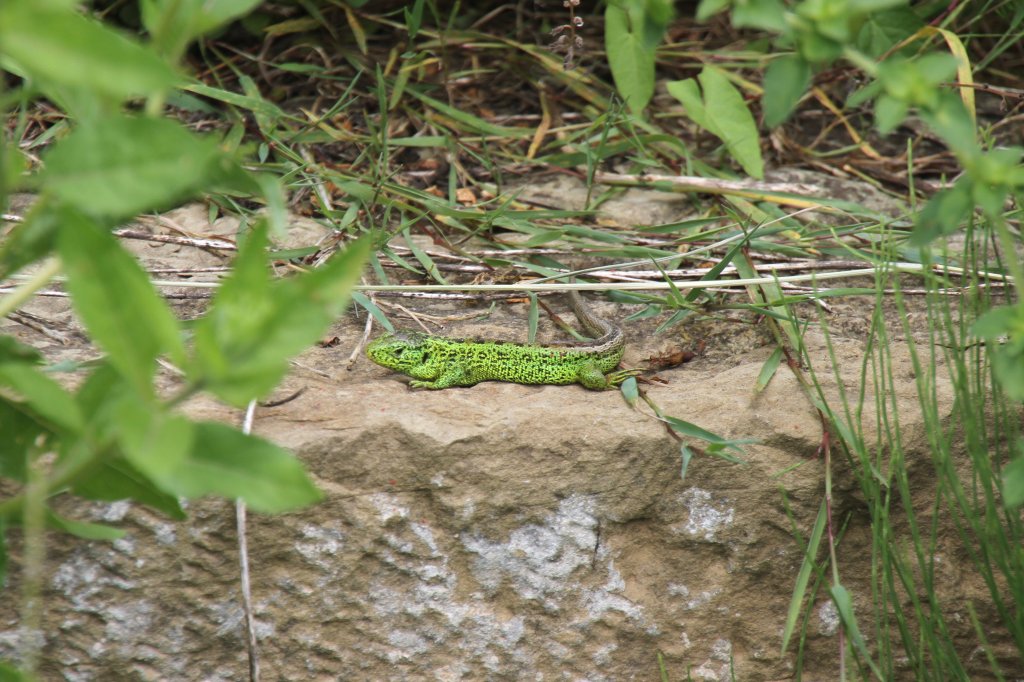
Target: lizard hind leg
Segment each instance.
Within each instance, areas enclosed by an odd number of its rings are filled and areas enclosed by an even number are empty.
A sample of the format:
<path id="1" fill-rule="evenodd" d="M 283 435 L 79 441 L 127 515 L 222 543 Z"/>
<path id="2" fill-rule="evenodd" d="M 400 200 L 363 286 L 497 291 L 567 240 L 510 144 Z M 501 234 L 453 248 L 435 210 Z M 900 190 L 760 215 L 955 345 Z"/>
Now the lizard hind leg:
<path id="1" fill-rule="evenodd" d="M 639 374 L 641 370 L 629 369 L 612 372 L 606 375 L 600 369 L 593 365 L 588 365 L 580 369 L 577 381 L 585 387 L 591 390 L 605 390 L 615 388 L 627 379 Z"/>
<path id="2" fill-rule="evenodd" d="M 596 365 L 589 364 L 580 368 L 577 378 L 577 382 L 581 384 L 586 388 L 592 390 L 606 390 L 615 386 Z"/>

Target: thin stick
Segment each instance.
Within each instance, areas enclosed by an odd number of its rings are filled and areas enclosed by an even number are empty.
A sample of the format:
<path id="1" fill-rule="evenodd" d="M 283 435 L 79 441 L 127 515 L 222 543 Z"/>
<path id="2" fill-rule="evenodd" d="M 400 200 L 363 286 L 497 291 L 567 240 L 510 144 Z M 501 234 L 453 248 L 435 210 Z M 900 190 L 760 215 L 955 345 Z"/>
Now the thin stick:
<path id="1" fill-rule="evenodd" d="M 241 586 L 246 627 L 249 674 L 250 682 L 258 682 L 260 678 L 260 670 L 252 602 L 247 540 L 247 507 L 245 501 L 238 497 L 235 504 L 236 508 L 236 521 L 240 566 Z M 247 407 L 243 423 L 242 431 L 247 435 L 251 433 L 256 401 L 252 399 Z"/>
<path id="2" fill-rule="evenodd" d="M 547 283 L 548 277 L 541 280 L 528 280 L 513 284 L 478 284 L 418 285 L 414 286 L 396 285 L 355 285 L 352 290 L 379 292 L 416 292 L 421 295 L 427 292 L 512 292 L 603 291 L 662 291 L 672 289 L 703 289 L 789 282 L 802 282 L 861 277 L 875 277 L 878 268 L 868 267 L 831 272 L 802 274 L 779 277 L 759 277 L 755 278 L 658 282 L 583 283 Z M 954 266 L 934 264 L 928 267 L 920 263 L 898 262 L 885 264 L 886 272 L 921 273 L 931 270 L 952 275 L 964 275 L 966 269 Z M 220 282 L 207 282 L 152 280 L 152 285 L 187 288 L 216 288 L 220 286 Z M 987 279 L 1012 283 L 1016 281 L 1012 276 L 999 273 L 978 271 L 978 276 Z M 0 316 L 6 313 L 3 307 L 11 297 L 0 302 Z M 34 275 L 30 278 L 14 274 L 10 279 L 34 279 L 39 275 Z M 64 281 L 59 276 L 53 281 Z"/>

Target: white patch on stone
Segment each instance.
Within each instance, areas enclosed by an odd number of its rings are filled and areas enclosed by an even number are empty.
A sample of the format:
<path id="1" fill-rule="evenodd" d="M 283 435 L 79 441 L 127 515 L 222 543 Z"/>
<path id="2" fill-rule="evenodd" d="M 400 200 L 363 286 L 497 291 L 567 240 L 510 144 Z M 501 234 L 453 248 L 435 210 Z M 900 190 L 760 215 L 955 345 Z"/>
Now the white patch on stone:
<path id="1" fill-rule="evenodd" d="M 723 591 L 717 588 L 716 589 L 703 591 L 697 594 L 686 602 L 685 607 L 688 610 L 693 610 L 698 608 L 709 602 L 719 595 Z"/>
<path id="2" fill-rule="evenodd" d="M 498 674 L 508 660 L 519 661 L 525 670 L 534 665 L 533 652 L 525 646 L 526 624 L 522 616 L 509 617 L 505 612 L 498 614 L 481 594 L 464 595 L 457 590 L 457 577 L 448 564 L 448 559 L 430 525 L 411 521 L 405 513 L 403 523 L 392 522 L 382 538 L 387 545 L 375 555 L 387 568 L 367 593 L 370 604 L 382 620 L 392 624 L 387 641 L 376 653 L 383 660 L 391 664 L 417 660 L 435 652 L 456 650 L 461 652 L 459 664 L 450 664 L 438 679 L 463 680 L 470 671 L 488 670 Z"/>
<path id="3" fill-rule="evenodd" d="M 341 551 L 344 545 L 344 534 L 339 530 L 311 524 L 306 524 L 300 530 L 303 538 L 295 543 L 295 549 L 308 563 L 332 575 L 337 572 L 338 566 L 337 556 Z"/>
<path id="4" fill-rule="evenodd" d="M 110 523 L 123 521 L 132 507 L 132 502 L 125 500 L 121 500 L 109 504 L 99 515 L 99 520 Z"/>
<path id="5" fill-rule="evenodd" d="M 409 529 L 430 551 L 431 557 L 442 557 L 433 532 L 429 525 L 421 522 L 409 522 Z M 412 551 L 412 547 L 407 551 Z"/>
<path id="6" fill-rule="evenodd" d="M 403 520 L 409 518 L 409 511 L 408 507 L 399 504 L 395 496 L 384 493 L 376 493 L 369 497 L 370 501 L 379 512 L 382 522 L 387 522 L 393 519 Z"/>
<path id="7" fill-rule="evenodd" d="M 833 601 L 829 600 L 822 603 L 817 610 L 819 621 L 819 625 L 818 629 L 820 634 L 829 637 L 833 636 L 837 633 L 840 626 L 840 620 L 838 611 Z"/>
<path id="8" fill-rule="evenodd" d="M 219 624 L 216 632 L 218 636 L 222 636 L 233 633 L 243 640 L 247 638 L 244 629 L 244 620 L 245 616 L 242 604 L 237 600 L 232 599 L 213 604 L 208 608 L 212 621 Z M 254 619 L 253 629 L 258 640 L 273 637 L 276 633 L 276 628 L 273 623 L 260 620 L 255 614 L 266 610 L 265 604 L 254 604 L 253 608 L 254 614 Z"/>
<path id="9" fill-rule="evenodd" d="M 154 524 L 152 529 L 157 542 L 164 545 L 173 545 L 176 541 L 176 531 L 174 525 L 167 523 L 160 522 Z"/>
<path id="10" fill-rule="evenodd" d="M 113 541 L 112 546 L 114 550 L 129 556 L 133 555 L 135 551 L 135 539 L 130 535 L 126 535 Z"/>
<path id="11" fill-rule="evenodd" d="M 444 487 L 446 483 L 445 475 L 441 472 L 439 472 L 430 479 L 430 483 L 434 486 L 440 488 Z"/>
<path id="12" fill-rule="evenodd" d="M 732 645 L 730 641 L 723 639 L 718 639 L 712 645 L 709 658 L 695 669 L 690 670 L 691 677 L 696 680 L 703 680 L 707 682 L 729 682 L 732 678 L 731 667 Z"/>
<path id="13" fill-rule="evenodd" d="M 477 556 L 472 566 L 473 575 L 488 594 L 493 594 L 507 584 L 522 600 L 538 602 L 546 611 L 554 613 L 580 605 L 584 610 L 578 625 L 590 625 L 615 613 L 642 624 L 644 618 L 644 609 L 624 596 L 625 581 L 611 562 L 608 547 L 598 548 L 598 522 L 593 499 L 582 496 L 572 496 L 561 502 L 557 510 L 541 524 L 528 524 L 515 529 L 510 533 L 507 542 L 495 541 L 476 535 L 464 534 L 461 538 L 466 549 Z M 583 583 L 574 575 L 591 576 L 595 560 L 601 560 L 609 575 L 603 586 L 595 587 Z"/>
<path id="14" fill-rule="evenodd" d="M 610 565 L 608 566 L 609 578 L 605 585 L 597 589 L 592 590 L 582 589 L 584 603 L 591 621 L 598 621 L 610 611 L 617 611 L 631 619 L 639 622 L 643 620 L 643 608 L 619 594 L 625 590 L 625 583 L 617 569 Z"/>
<path id="15" fill-rule="evenodd" d="M 593 512 L 594 502 L 581 496 L 573 496 L 561 502 L 557 511 L 547 519 L 543 525 L 533 524 L 522 526 L 512 531 L 507 542 L 493 542 L 484 537 L 464 534 L 461 538 L 466 549 L 477 556 L 473 566 L 473 574 L 488 593 L 498 591 L 503 582 L 508 581 L 519 596 L 525 600 L 540 602 L 548 611 L 558 611 L 562 600 L 577 583 L 567 580 L 577 569 L 590 566 L 597 541 L 597 520 Z"/>
<path id="16" fill-rule="evenodd" d="M 599 648 L 592 656 L 594 663 L 600 666 L 609 666 L 613 663 L 611 656 L 619 647 L 616 643 L 612 642 Z"/>
<path id="17" fill-rule="evenodd" d="M 403 661 L 409 661 L 428 652 L 431 647 L 429 641 L 415 632 L 404 630 L 393 630 L 388 635 L 388 641 L 392 648 L 387 653 L 387 658 L 390 663 L 397 663 Z"/>
<path id="18" fill-rule="evenodd" d="M 150 629 L 153 623 L 153 616 L 157 609 L 154 605 L 147 601 L 139 600 L 115 605 L 108 605 L 103 614 L 105 621 L 104 638 L 117 644 L 117 649 L 124 658 L 146 659 L 150 657 L 141 655 L 148 647 L 148 638 L 144 636 Z"/>
<path id="19" fill-rule="evenodd" d="M 52 579 L 53 588 L 67 597 L 73 609 L 79 612 L 98 613 L 104 610 L 109 598 L 93 601 L 105 588 L 113 588 L 127 591 L 136 588 L 135 582 L 108 573 L 99 563 L 86 559 L 80 555 L 76 555 L 59 565 Z"/>
<path id="20" fill-rule="evenodd" d="M 667 587 L 668 594 L 674 596 L 689 597 L 690 591 L 685 585 L 674 583 L 669 583 Z"/>
<path id="21" fill-rule="evenodd" d="M 717 639 L 712 645 L 711 654 L 710 659 L 726 663 L 731 662 L 732 654 L 732 645 L 730 641 L 723 639 Z"/>
<path id="22" fill-rule="evenodd" d="M 715 505 L 712 501 L 712 496 L 710 492 L 694 487 L 683 492 L 680 497 L 683 505 L 687 508 L 689 515 L 687 520 L 682 526 L 682 531 L 689 535 L 702 538 L 707 541 L 713 541 L 719 531 L 732 525 L 734 518 L 734 509 L 723 505 Z"/>

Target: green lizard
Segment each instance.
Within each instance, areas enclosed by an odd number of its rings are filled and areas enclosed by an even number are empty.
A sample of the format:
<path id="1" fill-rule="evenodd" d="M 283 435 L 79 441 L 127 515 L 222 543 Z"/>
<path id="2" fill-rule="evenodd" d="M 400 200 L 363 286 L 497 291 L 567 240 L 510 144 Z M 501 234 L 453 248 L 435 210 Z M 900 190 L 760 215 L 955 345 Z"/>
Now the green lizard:
<path id="1" fill-rule="evenodd" d="M 530 345 L 511 342 L 453 339 L 414 331 L 402 330 L 382 335 L 369 344 L 366 353 L 373 362 L 411 377 L 410 387 L 440 389 L 456 386 L 471 386 L 483 381 L 493 380 L 527 384 L 552 384 L 561 385 L 579 383 L 588 389 L 601 390 L 613 387 L 622 382 L 630 372 L 614 373 L 623 355 L 625 344 L 621 329 L 589 312 L 578 292 L 572 291 L 568 295 L 571 307 L 586 332 L 599 338 L 584 343 L 557 345 Z"/>

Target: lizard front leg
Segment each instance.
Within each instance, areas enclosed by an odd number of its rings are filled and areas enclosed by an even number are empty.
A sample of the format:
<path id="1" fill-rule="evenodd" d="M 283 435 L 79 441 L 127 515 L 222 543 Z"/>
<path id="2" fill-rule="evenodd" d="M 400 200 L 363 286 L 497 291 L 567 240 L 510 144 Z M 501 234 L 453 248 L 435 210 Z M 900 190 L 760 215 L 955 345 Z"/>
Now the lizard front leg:
<path id="1" fill-rule="evenodd" d="M 463 366 L 457 364 L 453 364 L 446 367 L 442 373 L 434 381 L 418 380 L 413 380 L 409 382 L 409 386 L 413 388 L 425 388 L 433 390 L 437 390 L 455 386 L 470 386 L 478 383 L 479 379 L 474 380 Z"/>

